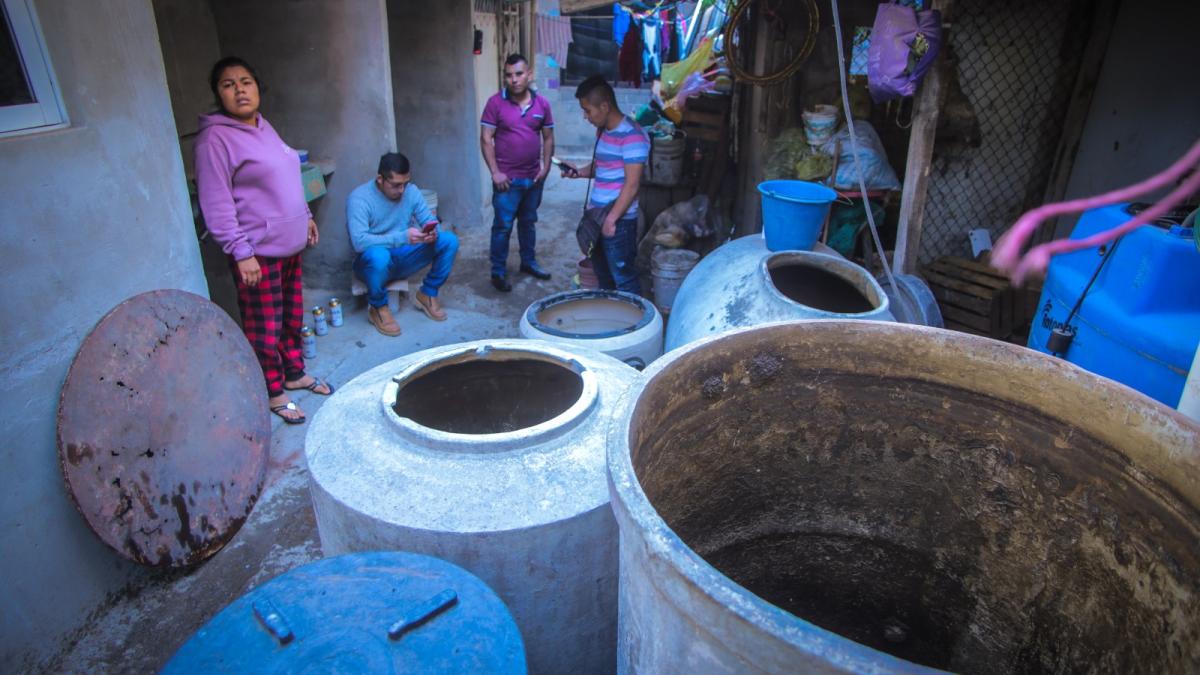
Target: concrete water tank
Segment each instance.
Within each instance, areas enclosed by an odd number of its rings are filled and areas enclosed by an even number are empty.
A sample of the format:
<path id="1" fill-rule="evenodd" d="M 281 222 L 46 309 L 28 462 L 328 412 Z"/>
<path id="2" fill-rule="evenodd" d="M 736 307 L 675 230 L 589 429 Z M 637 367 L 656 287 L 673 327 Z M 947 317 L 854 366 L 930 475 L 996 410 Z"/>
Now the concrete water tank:
<path id="1" fill-rule="evenodd" d="M 635 294 L 609 290 L 581 289 L 557 293 L 533 302 L 523 314 L 518 328 L 522 337 L 549 341 L 566 347 L 592 349 L 616 358 L 640 370 L 663 353 L 663 319 L 655 305 Z"/>
<path id="2" fill-rule="evenodd" d="M 434 348 L 405 356 L 368 371 L 340 388 L 311 420 L 306 442 L 310 484 L 322 547 L 325 555 L 374 550 L 407 550 L 446 559 L 477 575 L 504 599 L 524 636 L 530 670 L 536 673 L 610 673 L 614 665 L 616 604 L 616 531 L 605 482 L 605 432 L 619 398 L 638 372 L 611 357 L 585 350 L 568 350 L 542 341 L 488 340 Z"/>
<path id="3" fill-rule="evenodd" d="M 737 328 L 784 320 L 801 319 L 849 319 L 894 321 L 887 296 L 873 277 L 863 268 L 833 253 L 814 251 L 769 251 L 761 235 L 750 235 L 729 242 L 711 252 L 688 274 L 676 296 L 667 327 L 664 348 L 669 351 L 699 339 Z"/>
<path id="4" fill-rule="evenodd" d="M 649 368 L 612 429 L 609 456 L 610 485 L 622 543 L 618 672 L 909 672 L 931 668 L 968 672 L 1198 672 L 1200 666 L 1200 426 L 1146 397 L 1063 362 L 1021 347 L 937 329 L 863 321 L 808 321 L 766 325 L 704 340 L 665 355 Z"/>

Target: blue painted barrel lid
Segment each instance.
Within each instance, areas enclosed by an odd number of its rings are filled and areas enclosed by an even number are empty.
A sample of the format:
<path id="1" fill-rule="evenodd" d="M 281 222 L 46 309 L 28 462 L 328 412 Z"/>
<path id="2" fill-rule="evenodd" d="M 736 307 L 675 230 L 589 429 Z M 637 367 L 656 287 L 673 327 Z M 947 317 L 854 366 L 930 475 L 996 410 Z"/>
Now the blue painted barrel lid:
<path id="1" fill-rule="evenodd" d="M 497 595 L 477 577 L 446 561 L 418 554 L 374 551 L 328 558 L 296 568 L 247 593 L 220 612 L 181 647 L 163 669 L 162 673 L 301 673 L 526 673 L 523 641 L 511 614 Z"/>

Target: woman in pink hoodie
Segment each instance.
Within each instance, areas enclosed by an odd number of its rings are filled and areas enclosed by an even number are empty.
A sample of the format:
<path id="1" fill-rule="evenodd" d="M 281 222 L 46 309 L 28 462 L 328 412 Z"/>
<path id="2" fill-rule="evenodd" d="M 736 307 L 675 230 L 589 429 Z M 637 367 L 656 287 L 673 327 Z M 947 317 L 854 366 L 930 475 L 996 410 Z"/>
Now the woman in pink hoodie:
<path id="1" fill-rule="evenodd" d="M 303 195 L 298 154 L 284 142 L 259 112 L 260 90 L 258 74 L 243 60 L 230 56 L 215 63 L 209 81 L 218 104 L 218 111 L 200 116 L 200 130 L 195 147 L 195 170 L 200 205 L 208 230 L 231 260 L 244 331 L 258 358 L 266 379 L 270 410 L 289 424 L 301 424 L 307 418 L 290 399 L 286 391 L 304 389 L 320 395 L 331 395 L 334 387 L 305 373 L 300 337 L 304 316 L 301 276 L 301 251 L 318 243 L 318 231 Z"/>

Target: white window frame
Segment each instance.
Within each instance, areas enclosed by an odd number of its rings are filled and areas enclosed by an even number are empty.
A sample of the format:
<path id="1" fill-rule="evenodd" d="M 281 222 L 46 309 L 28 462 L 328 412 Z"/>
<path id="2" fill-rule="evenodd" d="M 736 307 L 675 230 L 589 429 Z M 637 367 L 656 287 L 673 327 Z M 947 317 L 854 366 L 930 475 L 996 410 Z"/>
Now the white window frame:
<path id="1" fill-rule="evenodd" d="M 24 65 L 26 77 L 35 100 L 33 103 L 0 107 L 0 137 L 46 130 L 66 126 L 68 119 L 61 98 L 58 86 L 33 5 L 33 0 L 2 0 L 3 4 L 0 8 L 5 12 L 16 50 Z"/>

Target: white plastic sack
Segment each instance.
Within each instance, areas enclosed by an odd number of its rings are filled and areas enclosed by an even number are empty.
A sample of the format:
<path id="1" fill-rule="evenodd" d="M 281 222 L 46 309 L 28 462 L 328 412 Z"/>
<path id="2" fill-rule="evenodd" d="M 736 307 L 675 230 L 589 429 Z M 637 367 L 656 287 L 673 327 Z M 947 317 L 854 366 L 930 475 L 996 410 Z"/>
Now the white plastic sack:
<path id="1" fill-rule="evenodd" d="M 841 142 L 837 173 L 835 177 L 834 186 L 841 189 L 858 191 L 859 187 L 858 171 L 863 170 L 867 190 L 897 190 L 901 188 L 901 184 L 896 174 L 890 165 L 878 134 L 868 122 L 855 119 L 854 123 L 858 148 L 858 161 L 855 162 L 848 129 L 845 125 L 828 141 L 820 147 L 822 151 L 830 155 L 834 154 L 837 143 Z"/>

